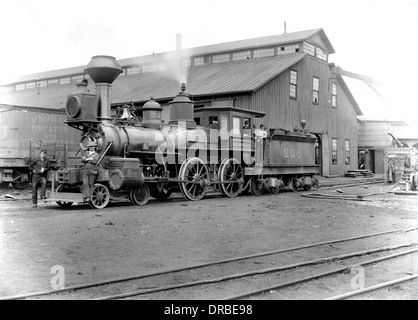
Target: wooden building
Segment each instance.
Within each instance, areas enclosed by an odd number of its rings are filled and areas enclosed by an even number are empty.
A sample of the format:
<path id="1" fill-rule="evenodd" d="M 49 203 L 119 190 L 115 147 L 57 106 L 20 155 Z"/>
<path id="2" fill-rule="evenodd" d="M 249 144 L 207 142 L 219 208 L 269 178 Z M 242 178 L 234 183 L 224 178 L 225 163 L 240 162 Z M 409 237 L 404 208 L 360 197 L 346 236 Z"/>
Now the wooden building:
<path id="1" fill-rule="evenodd" d="M 152 97 L 164 107 L 179 91 L 181 82 L 187 82 L 186 91 L 195 103 L 195 108 L 231 106 L 238 108 L 264 112 L 267 116 L 253 124 L 258 127 L 262 122 L 269 128 L 277 128 L 292 130 L 300 125 L 301 119 L 307 122 L 306 128 L 318 138 L 317 160 L 323 176 L 343 175 L 346 170 L 357 169 L 357 116 L 362 114 L 355 100 L 341 76 L 332 72 L 333 65 L 328 62 L 329 55 L 335 52 L 323 29 L 313 29 L 304 31 L 211 45 L 127 59 L 118 60 L 124 71 L 114 82 L 112 92 L 112 106 L 115 108 L 126 103 L 134 104 L 140 113 L 142 105 Z M 57 108 L 64 108 L 67 95 L 75 89 L 74 82 L 88 77 L 84 72 L 84 66 L 59 70 L 23 77 L 16 83 L 2 86 L 0 96 L 0 103 Z M 89 88 L 93 91 L 95 86 L 90 81 Z"/>
<path id="2" fill-rule="evenodd" d="M 387 153 L 394 154 L 394 150 L 400 153 L 404 153 L 409 154 L 414 147 L 418 151 L 418 129 L 408 125 L 405 121 L 399 120 L 391 120 L 379 118 L 359 117 L 358 126 L 358 136 L 359 166 L 365 169 L 368 169 L 378 174 L 385 174 L 387 171 Z M 416 156 L 409 156 L 413 158 Z"/>

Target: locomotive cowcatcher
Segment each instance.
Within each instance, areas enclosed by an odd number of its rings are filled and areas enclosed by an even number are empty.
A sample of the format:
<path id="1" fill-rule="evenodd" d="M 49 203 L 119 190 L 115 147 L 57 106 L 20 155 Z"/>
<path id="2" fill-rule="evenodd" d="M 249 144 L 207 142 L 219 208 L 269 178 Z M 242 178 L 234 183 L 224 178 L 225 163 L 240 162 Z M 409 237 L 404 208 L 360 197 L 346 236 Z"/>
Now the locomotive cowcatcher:
<path id="1" fill-rule="evenodd" d="M 152 98 L 142 106 L 142 118 L 137 115 L 134 106 L 123 105 L 116 117 L 111 117 L 111 85 L 123 70 L 113 56 L 94 56 L 84 70 L 96 84 L 96 94 L 87 91 L 87 80 L 83 80 L 73 94 L 69 95 L 66 103 L 67 125 L 81 131 L 80 156 L 87 150 L 87 146 L 94 145 L 100 156 L 97 166 L 97 174 L 88 202 L 94 208 L 104 208 L 111 201 L 128 200 L 137 205 L 145 205 L 151 196 L 157 199 L 166 199 L 174 192 L 180 191 L 185 198 L 194 201 L 202 199 L 211 189 L 228 197 L 236 197 L 245 190 L 256 196 L 267 190 L 276 195 L 283 186 L 295 190 L 302 189 L 309 190 L 317 181 L 313 176 L 318 173 L 318 167 L 315 163 L 315 138 L 302 125 L 302 129 L 291 131 L 280 129 L 270 129 L 268 133 L 253 128 L 254 119 L 265 117 L 264 113 L 232 107 L 207 107 L 194 109 L 194 103 L 185 92 L 185 85 L 182 83 L 181 92 L 164 108 L 169 120 L 163 121 L 161 116 L 163 108 Z M 82 192 L 84 169 L 81 163 L 54 172 L 53 186 L 46 201 L 55 201 L 61 206 L 70 206 L 74 203 L 85 203 Z M 243 122 L 248 122 L 251 126 L 243 130 Z"/>

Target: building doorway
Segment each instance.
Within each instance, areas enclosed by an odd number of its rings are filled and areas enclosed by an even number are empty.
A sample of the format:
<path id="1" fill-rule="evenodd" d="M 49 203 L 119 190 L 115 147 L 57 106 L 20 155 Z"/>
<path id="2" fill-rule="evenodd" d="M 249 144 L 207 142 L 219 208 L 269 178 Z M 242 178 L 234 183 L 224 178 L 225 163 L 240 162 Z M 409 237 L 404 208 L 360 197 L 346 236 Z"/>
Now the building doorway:
<path id="1" fill-rule="evenodd" d="M 313 133 L 313 134 L 316 138 L 315 145 L 315 164 L 319 166 L 319 175 L 322 176 L 323 174 L 323 170 L 322 151 L 322 139 L 320 134 Z"/>

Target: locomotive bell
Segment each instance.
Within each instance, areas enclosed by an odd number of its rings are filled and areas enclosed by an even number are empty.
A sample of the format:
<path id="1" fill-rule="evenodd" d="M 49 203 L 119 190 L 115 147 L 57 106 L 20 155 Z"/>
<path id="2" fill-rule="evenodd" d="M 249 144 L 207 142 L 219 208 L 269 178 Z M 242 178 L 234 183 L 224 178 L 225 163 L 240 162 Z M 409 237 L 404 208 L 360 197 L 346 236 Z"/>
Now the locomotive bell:
<path id="1" fill-rule="evenodd" d="M 162 125 L 161 120 L 161 114 L 162 108 L 160 104 L 154 100 L 152 96 L 151 96 L 149 101 L 145 103 L 142 110 L 143 110 L 143 120 L 142 122 L 145 127 L 158 126 Z"/>
<path id="2" fill-rule="evenodd" d="M 181 88 L 181 92 L 168 104 L 170 109 L 170 119 L 169 124 L 178 124 L 179 121 L 183 121 L 186 122 L 186 127 L 195 127 L 196 125 L 194 118 L 194 102 L 190 100 L 185 92 L 186 87 L 185 83 L 182 83 Z"/>

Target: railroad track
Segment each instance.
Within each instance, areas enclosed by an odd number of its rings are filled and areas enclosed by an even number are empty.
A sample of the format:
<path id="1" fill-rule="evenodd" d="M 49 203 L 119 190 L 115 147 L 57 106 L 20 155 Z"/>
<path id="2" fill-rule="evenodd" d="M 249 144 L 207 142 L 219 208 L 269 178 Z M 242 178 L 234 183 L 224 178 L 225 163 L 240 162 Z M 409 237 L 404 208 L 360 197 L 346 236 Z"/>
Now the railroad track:
<path id="1" fill-rule="evenodd" d="M 418 227 L 413 228 L 390 230 L 347 238 L 282 249 L 196 265 L 115 279 L 64 288 L 59 290 L 33 293 L 0 298 L 4 300 L 17 299 L 123 299 L 131 298 L 138 299 L 164 299 L 168 293 L 168 299 L 205 299 L 241 299 L 281 288 L 346 271 L 352 265 L 345 265 L 335 269 L 334 264 L 343 263 L 352 259 L 357 259 L 373 255 L 379 255 L 362 263 L 368 264 L 411 254 L 418 251 L 418 241 L 405 242 L 405 237 L 418 238 L 412 234 L 418 232 Z M 323 270 L 325 267 L 332 270 L 285 282 L 276 285 L 262 286 L 266 282 L 271 282 L 278 272 L 286 278 L 286 272 L 308 268 L 311 274 L 317 269 Z M 378 239 L 384 246 L 369 248 L 368 243 L 373 239 Z M 255 287 L 259 289 L 243 293 L 242 287 L 243 280 L 247 284 L 243 287 Z M 349 250 L 353 248 L 362 248 L 362 250 Z M 186 295 L 180 290 L 188 290 Z M 382 257 L 387 251 L 391 254 Z M 236 290 L 240 295 L 232 294 Z M 241 273 L 235 273 L 238 268 Z"/>

